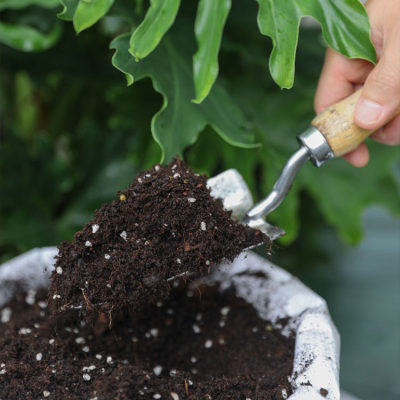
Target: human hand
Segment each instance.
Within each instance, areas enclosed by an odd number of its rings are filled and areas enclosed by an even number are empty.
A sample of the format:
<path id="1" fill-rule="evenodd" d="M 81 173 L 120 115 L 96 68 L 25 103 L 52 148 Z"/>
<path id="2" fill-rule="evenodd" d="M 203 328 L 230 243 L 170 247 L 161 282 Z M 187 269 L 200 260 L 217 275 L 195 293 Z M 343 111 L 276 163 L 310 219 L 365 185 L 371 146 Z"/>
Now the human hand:
<path id="1" fill-rule="evenodd" d="M 366 5 L 366 9 L 369 16 L 371 27 L 371 40 L 376 50 L 378 62 L 376 66 L 367 61 L 359 59 L 349 59 L 332 49 L 328 49 L 318 85 L 314 101 L 314 106 L 317 113 L 348 96 L 363 85 L 360 99 L 357 103 L 353 121 L 362 128 L 377 130 L 371 136 L 374 140 L 389 145 L 400 145 L 400 115 L 396 116 L 400 109 L 400 0 L 370 0 Z M 345 155 L 345 159 L 355 166 L 360 167 L 366 165 L 369 159 L 369 152 L 364 142 L 353 151 Z"/>

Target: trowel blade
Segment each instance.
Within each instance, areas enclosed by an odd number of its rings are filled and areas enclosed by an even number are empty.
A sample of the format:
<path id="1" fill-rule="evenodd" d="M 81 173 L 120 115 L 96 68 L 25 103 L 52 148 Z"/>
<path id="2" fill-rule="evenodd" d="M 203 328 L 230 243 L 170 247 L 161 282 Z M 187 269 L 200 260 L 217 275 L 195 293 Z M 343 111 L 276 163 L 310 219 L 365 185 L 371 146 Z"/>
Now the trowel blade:
<path id="1" fill-rule="evenodd" d="M 232 217 L 240 221 L 246 213 L 254 204 L 251 193 L 246 183 L 240 173 L 234 169 L 229 169 L 213 177 L 208 179 L 207 184 L 212 196 L 217 199 L 221 199 L 226 210 L 232 211 Z M 285 231 L 268 223 L 263 219 L 261 218 L 256 220 L 252 220 L 247 224 L 253 228 L 258 229 L 267 235 L 272 241 L 284 235 Z"/>

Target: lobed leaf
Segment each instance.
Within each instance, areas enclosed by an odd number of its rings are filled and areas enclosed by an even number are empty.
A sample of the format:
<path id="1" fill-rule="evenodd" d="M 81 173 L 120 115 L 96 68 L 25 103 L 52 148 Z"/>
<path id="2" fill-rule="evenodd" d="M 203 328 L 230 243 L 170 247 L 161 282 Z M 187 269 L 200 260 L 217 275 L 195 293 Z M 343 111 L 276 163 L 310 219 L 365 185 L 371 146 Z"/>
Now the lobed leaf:
<path id="1" fill-rule="evenodd" d="M 255 147 L 253 136 L 245 128 L 246 121 L 241 111 L 232 101 L 223 88 L 217 85 L 206 101 L 199 105 L 194 104 L 190 101 L 193 96 L 191 70 L 188 62 L 190 50 L 179 46 L 179 50 L 167 39 L 147 58 L 139 62 L 129 53 L 129 35 L 120 35 L 111 44 L 111 48 L 116 50 L 112 62 L 115 67 L 125 73 L 129 84 L 149 76 L 152 80 L 154 89 L 163 96 L 163 103 L 161 108 L 152 119 L 151 128 L 154 139 L 159 145 L 162 151 L 162 161 L 168 162 L 175 155 L 182 155 L 184 149 L 195 142 L 203 129 L 208 124 L 222 137 L 230 144 L 246 148 Z"/>
<path id="2" fill-rule="evenodd" d="M 195 24 L 195 33 L 198 44 L 198 50 L 193 58 L 193 70 L 196 94 L 195 103 L 200 103 L 206 98 L 212 87 L 218 75 L 219 68 L 218 65 L 218 54 L 222 38 L 223 30 L 225 23 L 231 7 L 231 0 L 200 0 L 197 12 Z"/>
<path id="3" fill-rule="evenodd" d="M 78 33 L 90 27 L 100 20 L 108 11 L 113 4 L 115 0 L 80 0 L 73 15 L 73 23 L 75 31 Z"/>
<path id="4" fill-rule="evenodd" d="M 151 0 L 150 6 L 142 23 L 134 31 L 130 39 L 130 45 L 129 52 L 138 60 L 144 58 L 152 52 L 158 45 L 162 38 L 174 22 L 180 5 L 180 0 Z"/>
<path id="5" fill-rule="evenodd" d="M 56 43 L 61 34 L 61 26 L 57 23 L 49 33 L 43 33 L 36 29 L 26 25 L 13 24 L 0 22 L 0 42 L 21 51 L 30 52 L 46 50 Z"/>
<path id="6" fill-rule="evenodd" d="M 259 4 L 258 23 L 261 33 L 270 37 L 273 43 L 273 49 L 270 56 L 269 66 L 272 77 L 281 88 L 292 88 L 294 80 L 295 58 L 301 17 L 310 16 L 316 19 L 321 25 L 324 38 L 329 46 L 348 57 L 353 58 L 360 58 L 375 62 L 375 50 L 369 38 L 369 26 L 368 17 L 362 4 L 357 0 L 292 0 L 288 1 L 274 0 L 257 0 Z"/>
<path id="7" fill-rule="evenodd" d="M 57 14 L 58 18 L 59 18 L 65 21 L 72 21 L 77 7 L 79 2 L 79 0 L 60 0 L 61 6 L 62 4 L 63 10 L 59 13 Z"/>

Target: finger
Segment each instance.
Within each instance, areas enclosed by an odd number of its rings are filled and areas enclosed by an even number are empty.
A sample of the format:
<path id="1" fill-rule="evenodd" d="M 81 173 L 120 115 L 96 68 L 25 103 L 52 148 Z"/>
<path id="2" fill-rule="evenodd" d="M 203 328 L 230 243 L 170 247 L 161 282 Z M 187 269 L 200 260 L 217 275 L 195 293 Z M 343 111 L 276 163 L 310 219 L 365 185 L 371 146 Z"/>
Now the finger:
<path id="1" fill-rule="evenodd" d="M 395 146 L 396 145 L 400 145 L 400 115 L 382 128 L 370 136 L 376 141 L 384 144 L 389 145 Z"/>
<path id="2" fill-rule="evenodd" d="M 320 112 L 328 106 L 340 101 L 354 92 L 355 86 L 363 83 L 374 65 L 364 60 L 354 59 L 349 59 L 332 49 L 327 49 L 325 61 L 321 74 L 314 101 L 314 107 L 317 113 Z"/>
<path id="3" fill-rule="evenodd" d="M 376 67 L 371 72 L 367 78 L 359 100 L 356 106 L 354 120 L 356 124 L 363 128 L 375 130 L 378 129 L 393 118 L 396 113 L 400 108 L 400 52 L 398 47 L 400 40 L 400 27 L 396 23 L 394 29 L 387 34 L 384 40 L 382 56 Z"/>
<path id="4" fill-rule="evenodd" d="M 366 165 L 368 163 L 369 159 L 369 152 L 367 146 L 363 143 L 360 145 L 354 150 L 350 152 L 343 156 L 344 159 L 353 165 L 357 167 L 362 167 Z"/>

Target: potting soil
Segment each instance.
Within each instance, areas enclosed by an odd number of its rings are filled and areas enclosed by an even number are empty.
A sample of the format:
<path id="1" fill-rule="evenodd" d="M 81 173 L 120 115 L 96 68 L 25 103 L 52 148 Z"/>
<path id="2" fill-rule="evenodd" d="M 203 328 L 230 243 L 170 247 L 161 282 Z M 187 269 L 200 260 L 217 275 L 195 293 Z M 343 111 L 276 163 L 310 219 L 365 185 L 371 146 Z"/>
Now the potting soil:
<path id="1" fill-rule="evenodd" d="M 259 400 L 284 399 L 292 393 L 288 378 L 292 372 L 294 340 L 281 335 L 268 321 L 260 319 L 253 307 L 240 299 L 230 290 L 221 294 L 217 287 L 201 286 L 187 290 L 187 285 L 173 289 L 169 297 L 163 304 L 145 306 L 140 314 L 125 315 L 114 326 L 112 330 L 104 330 L 77 320 L 74 310 L 54 318 L 46 307 L 46 292 L 21 294 L 0 310 L 1 315 L 0 332 L 0 398 L 11 400 L 57 399 L 64 400 L 76 399 L 95 400 L 125 399 L 206 400 L 246 399 Z"/>

